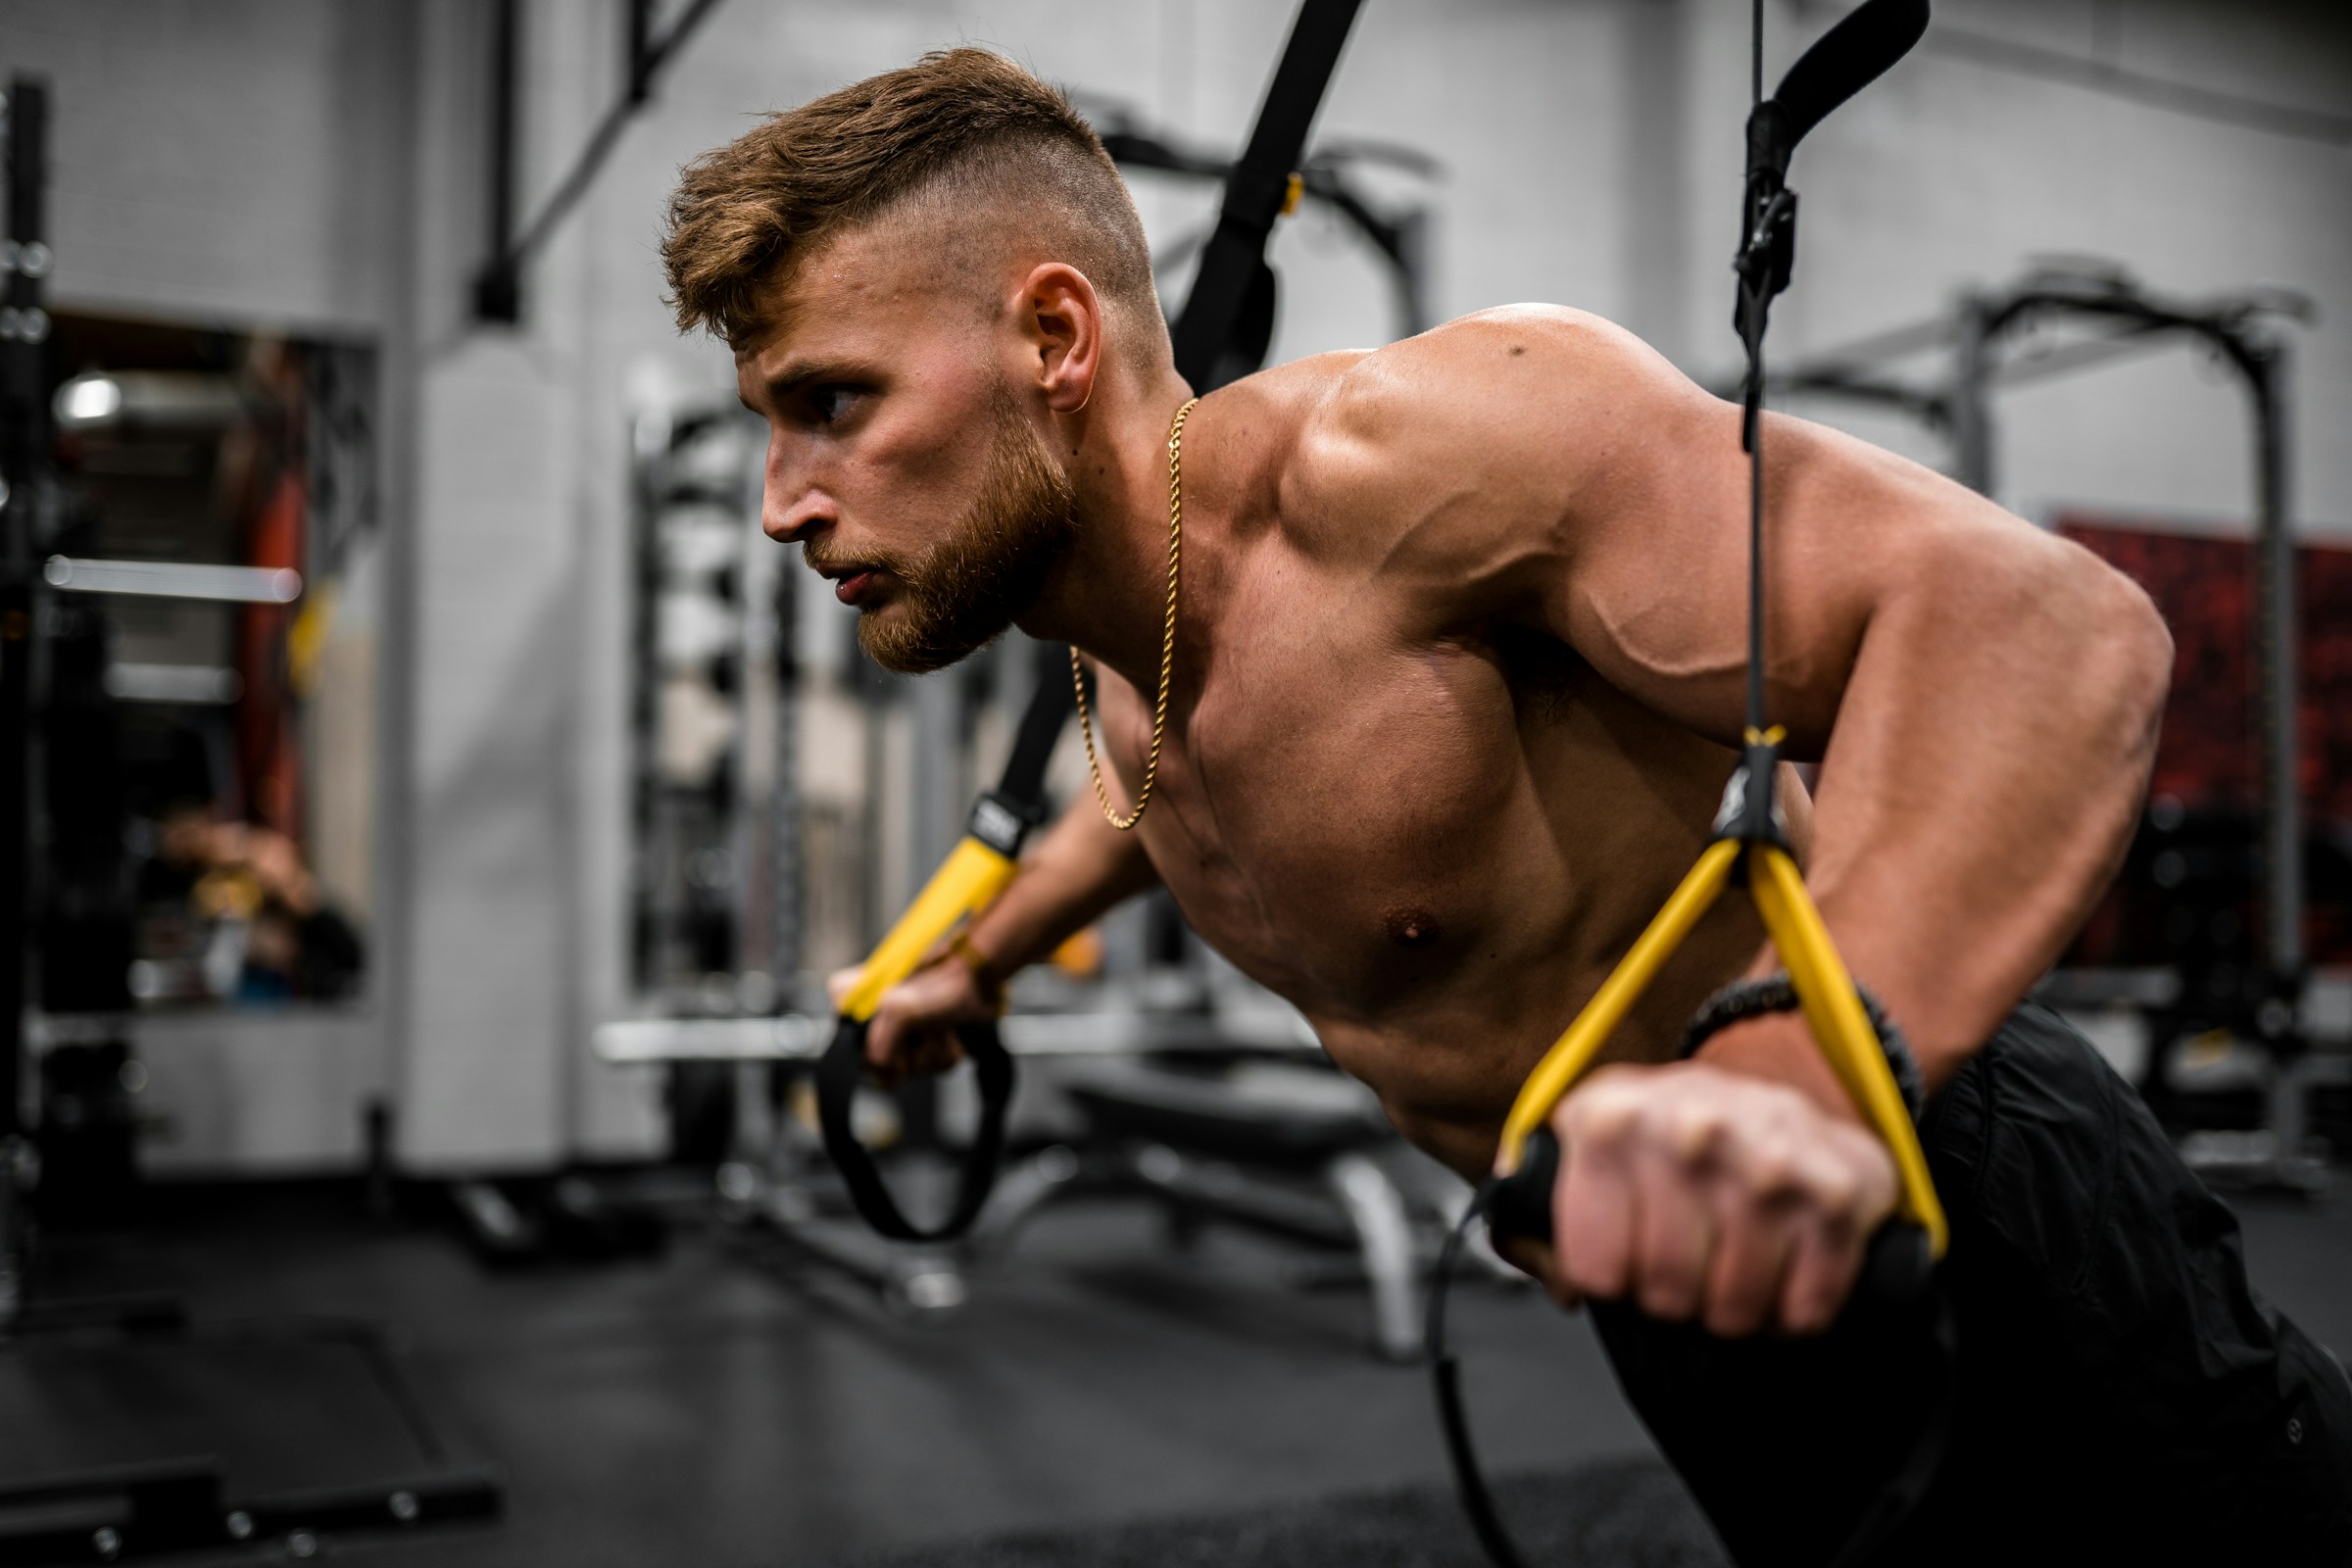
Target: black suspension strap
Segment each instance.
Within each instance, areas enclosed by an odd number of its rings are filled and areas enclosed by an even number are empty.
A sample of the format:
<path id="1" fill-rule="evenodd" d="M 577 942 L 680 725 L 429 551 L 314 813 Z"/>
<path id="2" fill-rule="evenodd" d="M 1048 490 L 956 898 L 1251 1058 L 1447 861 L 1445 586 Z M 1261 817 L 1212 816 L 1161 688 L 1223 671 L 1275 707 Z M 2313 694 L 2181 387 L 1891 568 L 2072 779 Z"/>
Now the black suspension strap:
<path id="1" fill-rule="evenodd" d="M 1228 177 L 1216 226 L 1204 248 L 1193 287 L 1171 332 L 1177 371 L 1201 396 L 1260 368 L 1270 341 L 1276 283 L 1265 255 L 1276 220 L 1296 205 L 1307 134 L 1360 6 L 1360 0 L 1302 0 L 1250 141 Z"/>
<path id="2" fill-rule="evenodd" d="M 1047 657 L 999 786 L 975 803 L 964 837 L 867 959 L 858 985 L 842 1003 L 835 1036 L 815 1074 L 821 1135 L 858 1210 L 878 1233 L 896 1240 L 932 1243 L 959 1237 L 976 1218 L 996 1181 L 1015 1073 L 994 1023 L 962 1026 L 957 1033 L 975 1070 L 981 1104 L 980 1127 L 962 1161 L 956 1196 L 945 1220 L 923 1227 L 907 1219 L 852 1128 L 852 1104 L 864 1073 L 864 1054 L 871 1018 L 884 993 L 911 973 L 955 927 L 986 906 L 1011 880 L 1025 836 L 1047 816 L 1044 770 L 1075 697 L 1058 658 Z M 1245 153 L 1229 176 L 1217 226 L 1204 251 L 1189 299 L 1172 330 L 1178 371 L 1202 394 L 1259 368 L 1269 344 L 1274 295 L 1265 248 L 1277 220 L 1294 205 L 1306 137 L 1361 0 L 1303 0 Z"/>
<path id="3" fill-rule="evenodd" d="M 1949 1234 L 1890 1054 L 1813 906 L 1787 841 L 1776 791 L 1782 731 L 1767 724 L 1763 429 L 1764 341 L 1772 300 L 1788 287 L 1792 270 L 1796 199 L 1785 180 L 1794 147 L 1816 123 L 1905 55 L 1927 29 L 1929 0 L 1868 0 L 1808 50 L 1768 98 L 1763 95 L 1762 0 L 1754 0 L 1747 154 L 1735 322 L 1747 359 L 1740 439 L 1748 458 L 1748 632 L 1744 742 L 1706 851 L 1634 947 L 1524 1084 L 1503 1128 L 1498 1176 L 1486 1183 L 1448 1237 L 1429 1302 L 1427 1345 L 1439 1407 L 1461 1504 L 1495 1568 L 1524 1568 L 1480 1470 L 1461 1398 L 1458 1365 L 1446 1341 L 1446 1298 L 1466 1234 L 1483 1218 L 1494 1235 L 1547 1241 L 1562 1151 L 1546 1120 L 1669 956 L 1735 878 L 1744 883 L 1788 969 L 1788 985 L 1832 1069 L 1894 1157 L 1902 1188 L 1901 1209 L 1871 1238 L 1854 1293 L 1854 1303 L 1911 1305 L 1933 1288 L 1932 1269 Z M 1948 1302 L 1938 1293 L 1928 1314 L 1942 1380 L 1911 1447 L 1831 1562 L 1848 1568 L 1877 1549 L 1913 1510 L 1939 1466 L 1952 1405 L 1952 1325 Z"/>
<path id="4" fill-rule="evenodd" d="M 958 1032 L 965 1054 L 973 1061 L 981 1108 L 980 1124 L 963 1156 L 956 1198 L 945 1220 L 925 1228 L 908 1219 L 881 1177 L 871 1154 L 852 1131 L 852 1108 L 865 1067 L 865 1047 L 873 1014 L 884 992 L 919 964 L 945 933 L 995 897 L 1012 877 L 1025 837 L 1045 816 L 1044 771 L 1072 697 L 1066 682 L 1041 681 L 1023 716 L 1009 759 L 995 789 L 980 796 L 967 822 L 965 836 L 870 957 L 856 989 L 844 999 L 833 1041 L 815 1071 L 820 1128 L 825 1146 L 860 1213 L 878 1233 L 897 1241 L 931 1242 L 952 1239 L 968 1230 L 993 1188 L 1002 1155 L 1015 1070 L 994 1022 L 963 1026 Z"/>

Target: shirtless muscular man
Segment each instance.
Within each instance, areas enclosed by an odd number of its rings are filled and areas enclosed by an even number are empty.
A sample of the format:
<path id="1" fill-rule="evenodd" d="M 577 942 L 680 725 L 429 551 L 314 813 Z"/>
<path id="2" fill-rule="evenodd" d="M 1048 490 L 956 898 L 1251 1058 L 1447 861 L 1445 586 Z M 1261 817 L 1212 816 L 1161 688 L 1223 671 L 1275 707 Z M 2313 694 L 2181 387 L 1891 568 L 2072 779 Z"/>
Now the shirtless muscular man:
<path id="1" fill-rule="evenodd" d="M 1703 847 L 1742 728 L 1746 557 L 1740 416 L 1624 330 L 1569 308 L 1484 311 L 1377 352 L 1325 354 L 1248 377 L 1192 407 L 1182 432 L 1182 573 L 1162 733 L 1155 731 L 1169 565 L 1171 427 L 1194 395 L 1175 370 L 1139 219 L 1102 147 L 1058 93 L 996 55 L 959 48 L 777 115 L 684 172 L 663 251 L 680 325 L 717 331 L 733 349 L 742 400 L 769 423 L 762 522 L 858 608 L 866 652 L 906 672 L 946 666 L 1011 626 L 1080 649 L 1097 672 L 1099 742 L 1112 807 L 1152 792 L 1131 832 L 1083 796 L 1046 835 L 954 957 L 922 969 L 882 1002 L 868 1050 L 886 1071 L 944 1066 L 957 1022 L 991 1016 L 1004 976 L 1155 881 L 1208 944 L 1304 1012 L 1334 1061 L 1372 1087 L 1400 1133 L 1469 1178 L 1487 1170 L 1513 1092 Z M 1891 1561 L 2075 1552 L 2074 1561 L 2178 1560 L 2202 1548 L 2249 1563 L 2342 1561 L 2352 1549 L 2352 1396 L 2335 1362 L 2249 1291 L 2231 1223 L 2079 1036 L 2021 1001 L 2102 893 L 2137 818 L 2171 663 L 2168 632 L 2142 594 L 2090 556 L 1919 466 L 1802 420 L 1770 420 L 1769 705 L 1819 790 L 1782 779 L 1791 840 L 1845 960 L 1908 1035 L 1933 1100 L 1921 1131 L 1955 1228 L 1945 1274 L 1967 1361 L 1947 1462 Z M 1749 1019 L 1675 1062 L 1683 1022 L 1719 986 L 1779 967 L 1745 900 L 1722 900 L 1669 964 L 1591 1078 L 1559 1105 L 1553 1252 L 1525 1259 L 1560 1300 L 1610 1299 L 1687 1338 L 1610 1346 L 1631 1396 L 1742 1562 L 1803 1561 L 1843 1537 L 1848 1499 L 1807 1478 L 1883 1472 L 1902 1446 L 1855 1421 L 1851 1458 L 1785 1454 L 1783 1412 L 1740 1398 L 1740 1374 L 1679 1379 L 1660 1345 L 1824 1346 L 1897 1183 L 1794 1014 Z M 1872 1371 L 1829 1362 L 1807 1394 L 1831 1408 Z"/>

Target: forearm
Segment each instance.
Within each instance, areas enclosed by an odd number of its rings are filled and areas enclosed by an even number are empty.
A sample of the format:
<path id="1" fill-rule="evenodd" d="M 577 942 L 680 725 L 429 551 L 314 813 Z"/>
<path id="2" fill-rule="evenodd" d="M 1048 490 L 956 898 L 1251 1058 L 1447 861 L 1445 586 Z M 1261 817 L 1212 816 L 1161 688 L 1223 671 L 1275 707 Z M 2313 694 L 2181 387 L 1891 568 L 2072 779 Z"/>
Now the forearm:
<path id="1" fill-rule="evenodd" d="M 1063 941 L 1129 897 L 1150 887 L 1158 878 L 1137 836 L 1116 831 L 1105 822 L 1090 797 L 1081 795 L 1024 857 L 1019 874 L 995 902 L 975 918 L 966 934 L 972 946 L 987 956 L 999 979 L 1050 955 Z"/>
<path id="2" fill-rule="evenodd" d="M 2144 596 L 2084 554 L 2063 547 L 2004 559 L 1961 558 L 1916 575 L 1917 587 L 1888 597 L 1874 610 L 1841 700 L 1820 776 L 1806 873 L 1825 921 L 1856 978 L 1877 993 L 1907 1035 L 1932 1089 L 1960 1067 L 2063 950 L 2111 878 L 2137 820 L 2170 667 L 2170 640 Z"/>

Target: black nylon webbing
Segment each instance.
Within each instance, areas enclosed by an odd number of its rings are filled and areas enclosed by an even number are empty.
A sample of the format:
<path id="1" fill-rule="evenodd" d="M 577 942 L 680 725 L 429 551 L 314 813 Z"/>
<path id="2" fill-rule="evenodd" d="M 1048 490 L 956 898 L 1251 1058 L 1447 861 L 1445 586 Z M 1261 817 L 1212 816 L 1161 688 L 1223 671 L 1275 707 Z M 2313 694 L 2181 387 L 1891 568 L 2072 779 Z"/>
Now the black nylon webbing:
<path id="1" fill-rule="evenodd" d="M 1228 177 L 1217 224 L 1205 247 L 1193 288 L 1171 331 L 1178 372 L 1201 395 L 1216 389 L 1211 380 L 1234 333 L 1247 295 L 1264 262 L 1265 247 L 1286 199 L 1290 177 L 1302 161 L 1307 134 L 1355 17 L 1361 0 L 1303 0 L 1246 150 Z"/>

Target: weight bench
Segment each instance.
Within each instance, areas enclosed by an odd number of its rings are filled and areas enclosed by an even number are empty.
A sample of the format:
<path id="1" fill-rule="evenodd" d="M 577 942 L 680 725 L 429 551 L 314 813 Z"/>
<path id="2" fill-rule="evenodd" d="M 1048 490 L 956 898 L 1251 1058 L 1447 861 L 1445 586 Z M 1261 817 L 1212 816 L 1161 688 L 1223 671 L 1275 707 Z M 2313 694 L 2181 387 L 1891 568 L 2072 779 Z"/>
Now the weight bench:
<path id="1" fill-rule="evenodd" d="M 1088 1123 L 1078 1146 L 1052 1146 L 1007 1170 L 975 1225 L 969 1244 L 982 1256 L 998 1254 L 1031 1216 L 1056 1198 L 1120 1192 L 1148 1194 L 1167 1205 L 1181 1231 L 1220 1219 L 1315 1247 L 1355 1252 L 1371 1290 L 1373 1341 L 1384 1357 L 1415 1360 L 1420 1351 L 1419 1256 L 1405 1195 L 1377 1156 L 1401 1145 L 1366 1090 L 1331 1071 L 1247 1061 L 1218 1072 L 1141 1061 L 1073 1065 L 1055 1080 Z"/>

